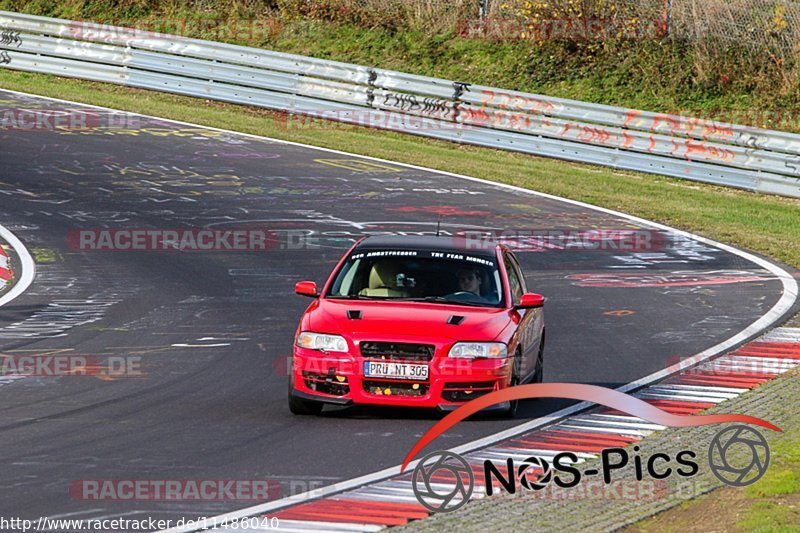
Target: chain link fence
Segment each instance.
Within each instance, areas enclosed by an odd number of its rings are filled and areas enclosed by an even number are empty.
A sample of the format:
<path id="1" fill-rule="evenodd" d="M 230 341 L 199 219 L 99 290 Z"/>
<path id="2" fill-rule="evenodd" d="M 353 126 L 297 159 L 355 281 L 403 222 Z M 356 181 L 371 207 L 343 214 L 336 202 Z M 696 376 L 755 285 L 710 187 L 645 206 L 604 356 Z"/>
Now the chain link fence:
<path id="1" fill-rule="evenodd" d="M 798 53 L 800 49 L 800 1 L 794 0 L 489 0 L 488 17 L 511 18 L 521 21 L 535 31 L 537 26 L 549 21 L 557 28 L 573 28 L 573 35 L 582 28 L 589 37 L 603 38 L 613 29 L 625 36 L 650 35 L 687 39 L 692 41 L 733 45 L 757 51 L 768 51 L 785 55 Z M 571 38 L 568 32 L 563 38 Z"/>
<path id="2" fill-rule="evenodd" d="M 409 26 L 430 31 L 455 30 L 472 37 L 513 38 L 576 40 L 598 40 L 614 37 L 671 37 L 703 42 L 707 41 L 784 55 L 800 53 L 800 1 L 794 0 L 276 0 L 278 9 L 286 16 L 348 21 L 373 26 Z"/>
<path id="3" fill-rule="evenodd" d="M 277 9 L 283 17 L 320 19 L 356 23 L 371 27 L 409 27 L 421 30 L 438 32 L 451 31 L 471 20 L 478 20 L 483 16 L 482 5 L 488 5 L 489 0 L 275 0 Z"/>
<path id="4" fill-rule="evenodd" d="M 767 51 L 776 55 L 791 56 L 800 52 L 800 2 L 793 0 L 673 0 L 669 3 L 672 31 L 675 36 L 701 42 L 707 41 L 724 43 L 750 49 L 752 51 Z"/>

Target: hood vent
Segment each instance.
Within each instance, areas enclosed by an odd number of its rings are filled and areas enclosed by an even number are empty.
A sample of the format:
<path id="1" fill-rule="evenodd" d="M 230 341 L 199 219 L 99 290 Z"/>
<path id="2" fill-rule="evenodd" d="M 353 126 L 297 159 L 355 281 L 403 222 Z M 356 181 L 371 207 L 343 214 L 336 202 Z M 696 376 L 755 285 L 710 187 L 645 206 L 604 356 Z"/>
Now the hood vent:
<path id="1" fill-rule="evenodd" d="M 452 325 L 459 325 L 465 320 L 465 316 L 453 315 L 448 318 L 447 323 L 447 324 Z"/>
<path id="2" fill-rule="evenodd" d="M 362 312 L 359 310 L 349 310 L 348 309 L 347 314 L 348 319 L 353 320 L 360 320 L 362 317 Z"/>

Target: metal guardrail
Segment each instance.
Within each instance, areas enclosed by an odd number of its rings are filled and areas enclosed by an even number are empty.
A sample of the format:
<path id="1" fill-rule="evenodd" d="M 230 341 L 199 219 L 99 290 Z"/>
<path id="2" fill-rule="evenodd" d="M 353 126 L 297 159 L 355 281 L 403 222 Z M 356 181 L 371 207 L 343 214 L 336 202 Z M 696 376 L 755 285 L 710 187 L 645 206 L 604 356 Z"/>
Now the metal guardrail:
<path id="1" fill-rule="evenodd" d="M 124 28 L 27 15 L 0 11 L 0 67 L 87 79 L 266 108 L 416 134 L 429 137 L 562 159 L 658 174 L 800 198 L 800 135 L 725 123 L 568 100 L 283 53 Z"/>

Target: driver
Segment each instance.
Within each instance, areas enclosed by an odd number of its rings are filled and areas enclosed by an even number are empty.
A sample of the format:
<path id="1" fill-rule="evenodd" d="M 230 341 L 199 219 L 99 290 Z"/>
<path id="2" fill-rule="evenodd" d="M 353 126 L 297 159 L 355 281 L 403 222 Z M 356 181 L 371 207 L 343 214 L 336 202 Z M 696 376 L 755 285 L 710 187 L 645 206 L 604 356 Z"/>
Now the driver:
<path id="1" fill-rule="evenodd" d="M 481 278 L 478 269 L 472 268 L 466 268 L 458 270 L 457 274 L 459 291 L 472 293 L 476 295 L 480 296 L 481 292 Z"/>

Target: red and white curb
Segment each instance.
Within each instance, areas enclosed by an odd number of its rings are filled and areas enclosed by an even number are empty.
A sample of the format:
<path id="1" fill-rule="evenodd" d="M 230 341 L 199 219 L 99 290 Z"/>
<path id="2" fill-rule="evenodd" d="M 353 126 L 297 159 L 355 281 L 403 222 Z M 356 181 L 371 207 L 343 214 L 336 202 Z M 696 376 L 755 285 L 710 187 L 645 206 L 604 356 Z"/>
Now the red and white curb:
<path id="1" fill-rule="evenodd" d="M 0 307 L 9 303 L 24 293 L 33 282 L 35 278 L 36 269 L 34 260 L 22 242 L 9 230 L 0 224 L 0 242 L 6 242 L 0 248 L 2 252 L 0 255 L 0 266 L 4 267 L 0 275 L 1 289 L 11 281 L 14 277 L 14 273 L 10 271 L 10 267 L 9 256 L 6 250 L 10 247 L 16 255 L 17 262 L 16 283 L 8 290 L 0 296 Z"/>
<path id="2" fill-rule="evenodd" d="M 13 279 L 14 272 L 13 271 L 10 258 L 6 250 L 4 245 L 0 245 L 0 291 L 2 291 Z"/>
<path id="3" fill-rule="evenodd" d="M 683 415 L 695 414 L 750 390 L 800 365 L 800 328 L 778 328 L 727 354 L 708 360 L 642 389 L 633 395 L 668 412 Z M 483 497 L 483 460 L 504 460 L 509 457 L 522 460 L 531 456 L 552 457 L 561 452 L 574 452 L 581 462 L 598 457 L 602 449 L 634 443 L 666 427 L 602 407 L 596 407 L 588 411 L 500 442 L 488 447 L 461 455 L 471 464 L 475 477 L 473 499 Z M 430 513 L 418 503 L 412 489 L 412 471 L 326 497 L 277 509 L 267 516 L 279 519 L 279 531 L 342 531 L 362 532 L 375 531 L 428 517 Z M 451 480 L 443 477 L 432 480 L 447 488 Z"/>
<path id="4" fill-rule="evenodd" d="M 29 252 L 18 238 L 4 226 L 0 225 L 0 240 L 7 242 L 9 244 L 0 244 L 0 307 L 9 303 L 22 294 L 33 282 L 35 275 L 35 264 Z M 9 247 L 13 249 L 19 261 L 16 283 L 9 290 L 5 290 L 14 280 L 15 273 L 12 269 L 11 259 L 7 251 Z M 21 376 L 0 374 L 0 385 L 6 384 L 21 378 Z"/>

